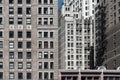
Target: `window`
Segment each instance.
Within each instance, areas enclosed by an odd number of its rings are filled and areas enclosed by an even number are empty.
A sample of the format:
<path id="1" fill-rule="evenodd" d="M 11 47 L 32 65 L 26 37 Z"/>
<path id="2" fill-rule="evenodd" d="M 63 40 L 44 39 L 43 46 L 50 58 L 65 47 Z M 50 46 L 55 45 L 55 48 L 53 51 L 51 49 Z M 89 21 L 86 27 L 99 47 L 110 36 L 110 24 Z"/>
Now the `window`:
<path id="1" fill-rule="evenodd" d="M 48 57 L 48 52 L 44 52 L 44 58 L 47 59 Z"/>
<path id="2" fill-rule="evenodd" d="M 42 72 L 39 72 L 39 79 L 42 79 Z"/>
<path id="3" fill-rule="evenodd" d="M 22 14 L 22 8 L 18 8 L 18 14 Z"/>
<path id="4" fill-rule="evenodd" d="M 48 32 L 44 32 L 44 38 L 47 38 L 48 36 Z"/>
<path id="5" fill-rule="evenodd" d="M 0 62 L 0 69 L 3 68 L 3 62 Z"/>
<path id="6" fill-rule="evenodd" d="M 27 42 L 26 47 L 27 48 L 31 48 L 31 42 Z"/>
<path id="7" fill-rule="evenodd" d="M 0 72 L 0 79 L 3 79 L 3 72 Z"/>
<path id="8" fill-rule="evenodd" d="M 47 25 L 48 23 L 48 18 L 44 18 L 44 25 Z"/>
<path id="9" fill-rule="evenodd" d="M 32 79 L 32 73 L 28 72 L 27 75 L 27 79 Z"/>
<path id="10" fill-rule="evenodd" d="M 1 16 L 0 18 L 0 25 L 4 24 L 3 23 L 3 20 Z"/>
<path id="11" fill-rule="evenodd" d="M 23 73 L 19 72 L 18 75 L 18 79 L 23 79 Z"/>
<path id="12" fill-rule="evenodd" d="M 31 24 L 31 18 L 27 18 L 26 20 L 26 24 Z"/>
<path id="13" fill-rule="evenodd" d="M 27 59 L 31 59 L 31 52 L 27 52 L 27 56 L 26 54 Z"/>
<path id="14" fill-rule="evenodd" d="M 53 0 L 50 0 L 50 4 L 53 4 Z"/>
<path id="15" fill-rule="evenodd" d="M 9 62 L 9 67 L 10 69 L 14 69 L 14 62 Z"/>
<path id="16" fill-rule="evenodd" d="M 54 69 L 54 62 L 50 62 L 50 69 Z"/>
<path id="17" fill-rule="evenodd" d="M 39 62 L 39 69 L 42 69 L 42 62 Z"/>
<path id="18" fill-rule="evenodd" d="M 54 52 L 50 52 L 50 59 L 53 59 L 54 57 Z"/>
<path id="19" fill-rule="evenodd" d="M 9 52 L 9 59 L 14 59 L 14 52 Z"/>
<path id="20" fill-rule="evenodd" d="M 31 62 L 27 62 L 26 68 L 29 69 L 33 68 L 32 67 Z"/>
<path id="21" fill-rule="evenodd" d="M 26 4 L 31 4 L 31 0 L 26 0 Z"/>
<path id="22" fill-rule="evenodd" d="M 22 42 L 18 42 L 18 48 L 22 48 L 23 46 Z"/>
<path id="23" fill-rule="evenodd" d="M 50 48 L 54 48 L 54 44 L 52 40 L 50 43 Z"/>
<path id="24" fill-rule="evenodd" d="M 22 69 L 23 67 L 23 63 L 22 62 L 18 62 L 18 69 Z"/>
<path id="25" fill-rule="evenodd" d="M 3 41 L 0 41 L 0 48 L 3 48 Z"/>
<path id="26" fill-rule="evenodd" d="M 26 33 L 26 37 L 29 38 L 31 38 L 31 31 L 27 31 Z"/>
<path id="27" fill-rule="evenodd" d="M 44 72 L 44 79 L 48 79 L 48 72 Z"/>
<path id="28" fill-rule="evenodd" d="M 0 31 L 0 38 L 4 37 L 3 36 L 3 31 Z"/>
<path id="29" fill-rule="evenodd" d="M 53 38 L 53 32 L 50 32 L 50 38 Z"/>
<path id="30" fill-rule="evenodd" d="M 45 7 L 44 10 L 44 14 L 48 14 L 48 8 Z"/>
<path id="31" fill-rule="evenodd" d="M 22 4 L 22 0 L 18 0 L 18 4 Z"/>
<path id="32" fill-rule="evenodd" d="M 48 62 L 44 62 L 44 69 L 48 69 Z"/>
<path id="33" fill-rule="evenodd" d="M 18 18 L 18 24 L 22 24 L 22 18 Z"/>
<path id="34" fill-rule="evenodd" d="M 14 38 L 14 31 L 9 31 L 9 38 Z"/>
<path id="35" fill-rule="evenodd" d="M 13 4 L 14 2 L 14 0 L 9 0 L 9 4 Z"/>
<path id="36" fill-rule="evenodd" d="M 40 6 L 38 9 L 38 14 L 42 14 L 42 8 Z"/>
<path id="37" fill-rule="evenodd" d="M 23 53 L 22 52 L 18 52 L 18 59 L 22 59 L 23 57 Z"/>
<path id="38" fill-rule="evenodd" d="M 14 79 L 15 75 L 14 77 L 14 72 L 10 72 L 9 75 L 9 79 Z"/>
<path id="39" fill-rule="evenodd" d="M 48 48 L 48 42 L 46 40 L 44 43 L 44 48 Z"/>
<path id="40" fill-rule="evenodd" d="M 0 0 L 0 3 L 2 3 L 2 0 Z"/>
<path id="41" fill-rule="evenodd" d="M 42 0 L 38 0 L 38 3 L 41 4 L 42 2 Z"/>
<path id="42" fill-rule="evenodd" d="M 10 49 L 14 48 L 14 43 L 15 42 L 11 41 L 9 43 L 9 48 L 12 48 Z"/>
<path id="43" fill-rule="evenodd" d="M 3 53 L 4 52 L 0 51 L 0 59 L 3 58 Z"/>
<path id="44" fill-rule="evenodd" d="M 50 8 L 50 14 L 53 14 L 53 8 Z"/>
<path id="45" fill-rule="evenodd" d="M 2 14 L 2 7 L 0 7 L 0 14 Z"/>
<path id="46" fill-rule="evenodd" d="M 54 73 L 52 71 L 50 74 L 50 79 L 54 79 Z"/>
<path id="47" fill-rule="evenodd" d="M 15 8 L 11 7 L 9 9 L 9 14 L 14 14 L 14 9 Z"/>
<path id="48" fill-rule="evenodd" d="M 47 4 L 48 2 L 48 0 L 44 0 L 44 4 Z"/>
<path id="49" fill-rule="evenodd" d="M 9 18 L 9 24 L 14 24 L 14 18 Z"/>
<path id="50" fill-rule="evenodd" d="M 42 41 L 39 41 L 39 46 L 37 47 L 42 48 Z"/>
<path id="51" fill-rule="evenodd" d="M 38 18 L 38 24 L 41 25 L 42 25 L 42 18 Z"/>
<path id="52" fill-rule="evenodd" d="M 50 25 L 53 25 L 53 18 L 50 18 Z"/>
<path id="53" fill-rule="evenodd" d="M 41 59 L 42 57 L 42 52 L 39 52 L 38 54 L 38 58 Z"/>
<path id="54" fill-rule="evenodd" d="M 31 14 L 31 8 L 26 8 L 26 14 Z"/>
<path id="55" fill-rule="evenodd" d="M 42 32 L 39 32 L 38 35 L 39 38 L 42 38 Z"/>

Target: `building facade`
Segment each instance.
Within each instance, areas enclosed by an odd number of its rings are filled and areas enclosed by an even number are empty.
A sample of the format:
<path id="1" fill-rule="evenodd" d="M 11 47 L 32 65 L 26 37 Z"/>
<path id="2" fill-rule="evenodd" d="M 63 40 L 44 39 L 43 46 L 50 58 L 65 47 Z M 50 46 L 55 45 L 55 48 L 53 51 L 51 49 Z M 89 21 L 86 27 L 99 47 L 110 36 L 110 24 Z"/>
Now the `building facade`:
<path id="1" fill-rule="evenodd" d="M 100 32 L 100 30 L 102 34 L 101 38 L 101 40 L 99 40 L 96 42 L 100 44 L 97 47 L 97 49 L 98 53 L 97 53 L 99 58 L 98 59 L 98 63 L 99 65 L 99 61 L 102 60 L 101 63 L 102 62 L 101 66 L 102 65 L 103 65 L 107 67 L 109 69 L 115 69 L 120 66 L 120 62 L 119 64 L 120 58 L 119 60 L 120 55 L 119 54 L 120 50 L 119 45 L 120 47 L 119 40 L 120 40 L 119 37 L 120 33 L 119 29 L 120 31 L 119 25 L 120 27 L 119 21 L 120 23 L 120 0 L 110 0 L 112 1 L 108 0 L 97 0 L 99 4 L 100 2 L 102 6 L 99 6 L 99 9 L 101 9 L 102 12 L 103 9 L 102 15 L 101 13 L 98 15 L 102 16 L 102 19 L 101 20 L 97 19 L 98 17 L 96 18 L 97 20 L 96 24 L 97 22 L 96 27 L 98 28 L 96 31 Z M 99 35 L 95 35 L 98 36 L 100 38 L 99 34 L 100 36 L 101 35 L 100 33 L 96 33 Z M 99 25 L 97 25 L 97 24 L 101 24 L 101 26 Z M 102 29 L 99 29 L 100 27 Z M 100 57 L 102 56 L 102 59 Z M 101 11 L 99 10 L 97 10 L 99 11 Z M 99 56 L 100 54 L 101 56 Z"/>
<path id="2" fill-rule="evenodd" d="M 60 66 L 58 66 L 62 69 L 76 69 L 80 68 L 82 69 L 86 69 L 90 68 L 90 54 L 92 47 L 94 46 L 94 15 L 93 17 L 94 11 L 94 0 L 64 0 L 63 3 L 61 10 L 61 13 L 59 21 L 60 22 L 59 31 L 59 54 L 60 58 L 59 63 L 60 61 Z M 95 54 L 93 53 L 91 53 L 91 54 Z M 93 58 L 94 60 L 94 57 Z M 93 64 L 94 66 L 94 63 Z"/>
<path id="3" fill-rule="evenodd" d="M 80 71 L 76 70 L 60 70 L 59 73 L 59 80 L 120 80 L 120 71 L 118 70 L 84 70 Z"/>
<path id="4" fill-rule="evenodd" d="M 57 80 L 58 78 L 58 15 L 58 10 L 57 8 L 58 0 L 0 0 L 0 79 L 3 80 L 43 80 L 47 79 L 52 80 Z"/>

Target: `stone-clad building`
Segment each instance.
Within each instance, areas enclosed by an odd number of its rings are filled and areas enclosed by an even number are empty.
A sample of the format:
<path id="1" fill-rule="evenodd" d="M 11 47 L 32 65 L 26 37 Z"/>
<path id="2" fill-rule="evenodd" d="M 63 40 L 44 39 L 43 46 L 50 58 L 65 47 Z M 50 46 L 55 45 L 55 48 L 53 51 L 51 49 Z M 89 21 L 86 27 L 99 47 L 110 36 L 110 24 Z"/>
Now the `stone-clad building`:
<path id="1" fill-rule="evenodd" d="M 57 6 L 58 0 L 0 0 L 0 80 L 43 80 L 41 79 L 57 80 L 58 78 L 58 30 L 58 11 Z"/>

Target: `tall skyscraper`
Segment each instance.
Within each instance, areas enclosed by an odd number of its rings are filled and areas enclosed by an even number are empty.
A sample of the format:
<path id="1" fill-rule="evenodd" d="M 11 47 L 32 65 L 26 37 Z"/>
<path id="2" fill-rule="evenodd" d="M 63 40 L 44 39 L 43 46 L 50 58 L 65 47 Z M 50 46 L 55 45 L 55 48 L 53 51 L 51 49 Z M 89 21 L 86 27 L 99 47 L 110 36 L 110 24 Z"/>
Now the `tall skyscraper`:
<path id="1" fill-rule="evenodd" d="M 59 21 L 60 22 L 59 29 L 59 54 L 60 58 L 59 60 L 60 64 L 59 67 L 63 69 L 89 69 L 91 64 L 90 64 L 92 60 L 93 62 L 94 57 L 91 60 L 91 54 L 94 56 L 94 53 L 91 53 L 91 47 L 95 46 L 94 45 L 94 14 L 94 0 L 63 0 L 63 4 L 61 10 L 61 15 L 58 17 L 60 18 Z M 94 65 L 94 61 L 92 64 Z"/>
<path id="2" fill-rule="evenodd" d="M 57 80 L 58 78 L 58 11 L 57 6 L 58 0 L 0 0 L 0 79 L 3 80 L 51 80 Z"/>
<path id="3" fill-rule="evenodd" d="M 120 37 L 119 39 L 120 31 L 119 32 L 120 28 L 119 26 L 120 26 L 119 22 L 120 24 L 120 0 L 97 0 L 97 3 L 102 5 L 96 5 L 96 12 L 99 11 L 99 13 L 96 13 L 96 29 L 97 27 L 96 31 L 98 35 L 95 36 L 98 36 L 96 40 L 98 44 L 96 49 L 98 57 L 97 65 L 99 65 L 99 61 L 102 60 L 100 64 L 104 65 L 106 68 L 111 69 L 115 69 L 120 66 L 120 62 L 119 64 L 120 58 L 119 60 L 120 54 L 119 56 L 120 48 L 120 42 L 119 44 Z M 103 36 L 99 36 L 100 33 L 97 32 L 101 32 L 102 33 L 101 35 Z M 101 15 L 102 19 L 99 19 Z M 101 13 L 100 11 L 99 9 L 101 9 Z"/>

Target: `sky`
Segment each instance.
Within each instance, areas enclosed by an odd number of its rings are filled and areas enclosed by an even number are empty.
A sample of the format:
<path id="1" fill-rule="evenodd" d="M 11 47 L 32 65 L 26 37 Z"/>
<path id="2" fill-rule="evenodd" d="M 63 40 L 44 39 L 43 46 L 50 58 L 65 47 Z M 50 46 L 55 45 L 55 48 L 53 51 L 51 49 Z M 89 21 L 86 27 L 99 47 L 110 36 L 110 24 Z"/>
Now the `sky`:
<path id="1" fill-rule="evenodd" d="M 58 0 L 58 8 L 60 8 L 62 4 L 63 0 Z"/>

